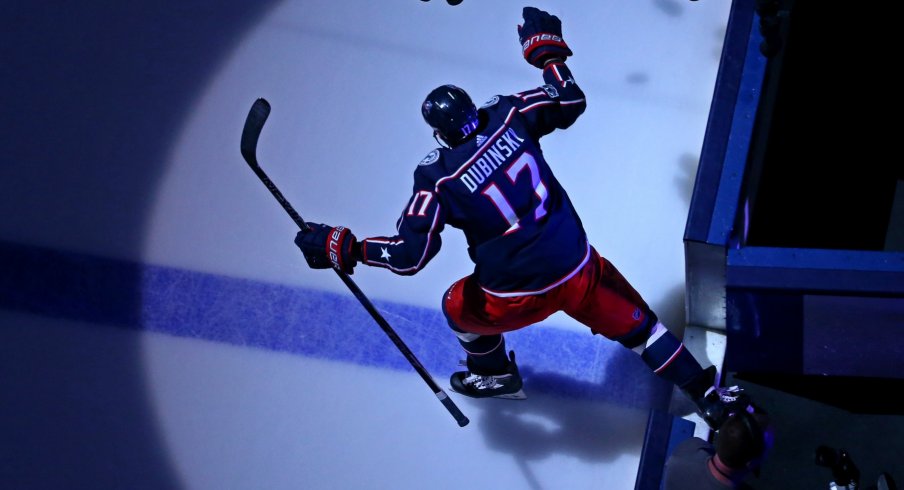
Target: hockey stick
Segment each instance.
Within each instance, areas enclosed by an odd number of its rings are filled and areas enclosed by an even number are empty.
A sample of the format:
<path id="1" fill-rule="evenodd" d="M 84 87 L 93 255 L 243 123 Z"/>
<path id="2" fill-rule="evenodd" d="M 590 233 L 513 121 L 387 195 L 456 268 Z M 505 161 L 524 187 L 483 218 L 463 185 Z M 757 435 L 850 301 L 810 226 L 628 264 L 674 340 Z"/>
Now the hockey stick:
<path id="1" fill-rule="evenodd" d="M 255 101 L 250 110 L 243 129 L 240 146 L 241 152 L 247 163 L 297 225 L 303 230 L 309 229 L 306 223 L 279 190 L 259 165 L 256 154 L 256 149 L 259 137 L 271 110 L 270 104 L 264 98 L 260 98 Z M 455 419 L 460 427 L 467 425 L 470 421 L 458 408 L 447 394 L 438 385 L 419 361 L 393 329 L 372 304 L 352 279 L 346 273 L 334 268 L 335 272 L 369 313 L 432 390 L 437 397 Z"/>

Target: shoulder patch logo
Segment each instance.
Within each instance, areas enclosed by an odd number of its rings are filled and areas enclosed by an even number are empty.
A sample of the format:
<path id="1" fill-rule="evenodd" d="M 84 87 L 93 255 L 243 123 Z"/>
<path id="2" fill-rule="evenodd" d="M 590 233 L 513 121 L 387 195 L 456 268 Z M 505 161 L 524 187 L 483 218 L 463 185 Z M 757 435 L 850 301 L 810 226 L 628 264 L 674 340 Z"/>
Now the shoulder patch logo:
<path id="1" fill-rule="evenodd" d="M 476 146 L 481 148 L 488 138 L 484 135 L 478 134 L 476 137 Z"/>
<path id="2" fill-rule="evenodd" d="M 558 91 L 557 90 L 553 85 L 547 84 L 540 87 L 543 91 L 544 90 L 549 97 L 555 99 L 559 97 Z"/>
<path id="3" fill-rule="evenodd" d="M 434 163 L 438 160 L 440 155 L 439 150 L 434 149 L 425 157 L 420 161 L 419 165 L 422 166 L 429 165 Z"/>
<path id="4" fill-rule="evenodd" d="M 480 106 L 483 108 L 492 106 L 498 103 L 500 99 L 500 98 L 497 94 Z"/>

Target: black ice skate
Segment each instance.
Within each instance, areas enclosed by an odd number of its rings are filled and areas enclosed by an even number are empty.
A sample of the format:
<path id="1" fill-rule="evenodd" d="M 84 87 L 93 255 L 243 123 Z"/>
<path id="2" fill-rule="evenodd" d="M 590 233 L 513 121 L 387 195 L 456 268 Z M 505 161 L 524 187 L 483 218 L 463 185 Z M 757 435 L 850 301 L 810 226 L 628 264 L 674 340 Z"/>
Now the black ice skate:
<path id="1" fill-rule="evenodd" d="M 462 363 L 468 367 L 468 371 L 455 372 L 451 377 L 451 386 L 453 390 L 464 395 L 476 398 L 493 397 L 507 399 L 527 399 L 522 389 L 522 379 L 515 363 L 514 351 L 510 351 L 510 362 L 503 373 L 489 373 L 476 368 L 469 362 Z"/>
<path id="2" fill-rule="evenodd" d="M 751 410 L 751 401 L 748 395 L 739 386 L 729 387 L 711 387 L 702 398 L 692 398 L 698 409 L 700 415 L 712 430 L 719 430 L 723 423 L 734 413 Z M 704 376 L 711 385 L 715 378 L 716 370 L 715 366 L 711 366 L 704 371 Z"/>

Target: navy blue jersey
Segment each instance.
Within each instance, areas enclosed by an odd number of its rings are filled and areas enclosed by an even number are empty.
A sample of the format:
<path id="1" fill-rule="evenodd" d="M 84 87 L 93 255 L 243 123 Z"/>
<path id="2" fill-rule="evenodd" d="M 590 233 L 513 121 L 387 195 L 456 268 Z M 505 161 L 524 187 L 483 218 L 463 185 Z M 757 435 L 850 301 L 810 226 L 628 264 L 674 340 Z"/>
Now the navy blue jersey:
<path id="1" fill-rule="evenodd" d="M 494 97 L 479 109 L 482 123 L 477 134 L 457 147 L 435 149 L 422 160 L 415 171 L 413 192 L 397 224 L 397 233 L 390 237 L 374 237 L 363 240 L 364 264 L 388 268 L 397 274 L 414 274 L 426 265 L 441 247 L 440 233 L 447 225 L 463 230 L 478 282 L 486 292 L 500 296 L 537 294 L 552 288 L 573 275 L 589 258 L 589 247 L 583 226 L 568 197 L 544 158 L 539 139 L 555 130 L 569 127 L 587 107 L 584 96 L 564 63 L 554 63 L 543 69 L 545 85 L 519 94 Z"/>

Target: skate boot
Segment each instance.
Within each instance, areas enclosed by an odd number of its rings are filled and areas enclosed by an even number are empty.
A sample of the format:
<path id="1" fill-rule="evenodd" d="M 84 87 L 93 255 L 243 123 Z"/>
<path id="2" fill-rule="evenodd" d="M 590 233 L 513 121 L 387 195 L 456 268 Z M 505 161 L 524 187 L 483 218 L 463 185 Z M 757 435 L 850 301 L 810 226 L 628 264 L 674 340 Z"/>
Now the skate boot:
<path id="1" fill-rule="evenodd" d="M 705 371 L 700 381 L 705 381 L 710 388 L 706 391 L 702 397 L 695 397 L 692 393 L 687 394 L 694 402 L 700 415 L 712 430 L 718 431 L 731 414 L 741 411 L 752 411 L 751 401 L 748 395 L 739 386 L 725 387 L 713 387 L 716 371 L 715 366 L 710 366 Z"/>
<path id="2" fill-rule="evenodd" d="M 453 390 L 464 395 L 476 398 L 493 397 L 507 399 L 527 399 L 522 389 L 522 380 L 515 362 L 514 352 L 510 350 L 510 360 L 504 372 L 498 373 L 487 372 L 476 367 L 470 361 L 463 361 L 462 364 L 468 367 L 468 371 L 461 371 L 453 373 L 450 382 Z"/>

